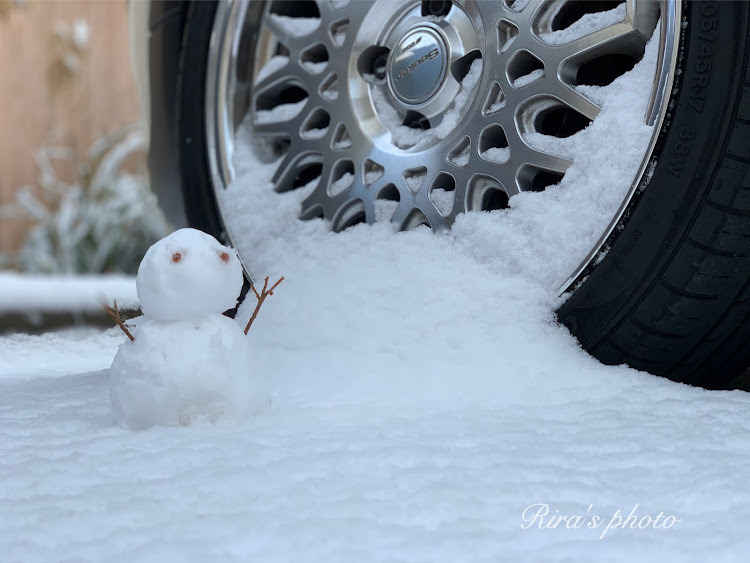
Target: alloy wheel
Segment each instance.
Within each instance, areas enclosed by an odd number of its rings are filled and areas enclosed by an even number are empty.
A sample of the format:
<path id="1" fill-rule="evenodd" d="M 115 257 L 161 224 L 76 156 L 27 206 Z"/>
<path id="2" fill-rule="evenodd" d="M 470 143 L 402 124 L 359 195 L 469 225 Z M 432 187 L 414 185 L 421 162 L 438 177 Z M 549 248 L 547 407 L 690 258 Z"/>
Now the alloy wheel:
<path id="1" fill-rule="evenodd" d="M 601 108 L 586 95 L 586 87 L 607 85 L 637 64 L 656 26 L 661 21 L 659 55 L 648 112 L 643 119 L 657 131 L 666 111 L 664 99 L 672 85 L 679 6 L 674 1 L 581 2 L 572 0 L 460 1 L 430 0 L 374 1 L 319 0 L 304 2 L 225 2 L 217 11 L 208 66 L 206 116 L 210 166 L 220 211 L 223 191 L 233 178 L 234 135 L 245 119 L 249 120 L 256 158 L 274 165 L 273 188 L 279 192 L 315 185 L 300 208 L 300 219 L 324 218 L 336 232 L 358 223 L 389 220 L 401 231 L 425 225 L 437 230 L 449 228 L 458 214 L 468 210 L 492 210 L 507 207 L 509 198 L 522 191 L 540 191 L 559 182 L 572 162 L 555 148 L 555 140 L 572 136 L 597 118 Z M 639 170 L 633 170 L 633 187 L 612 219 L 610 228 L 561 288 L 565 291 L 595 256 L 623 213 L 646 169 L 656 134 Z"/>

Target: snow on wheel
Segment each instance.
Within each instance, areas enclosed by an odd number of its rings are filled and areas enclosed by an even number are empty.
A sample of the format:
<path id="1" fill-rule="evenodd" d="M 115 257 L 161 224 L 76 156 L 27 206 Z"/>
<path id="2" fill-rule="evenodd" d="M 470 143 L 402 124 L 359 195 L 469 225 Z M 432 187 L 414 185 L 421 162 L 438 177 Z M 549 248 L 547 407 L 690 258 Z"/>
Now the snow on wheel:
<path id="1" fill-rule="evenodd" d="M 743 3 L 655 1 L 578 2 L 573 0 L 348 2 L 347 1 L 191 3 L 183 35 L 177 132 L 181 183 L 189 221 L 218 235 L 225 232 L 250 275 L 254 271 L 252 248 L 264 238 L 296 228 L 292 222 L 323 220 L 330 230 L 342 231 L 360 223 L 390 222 L 397 231 L 421 227 L 462 232 L 466 211 L 492 211 L 498 238 L 485 242 L 510 261 L 529 261 L 546 286 L 556 286 L 562 297 L 557 315 L 591 354 L 606 363 L 621 363 L 679 380 L 717 388 L 725 384 L 750 364 L 750 352 L 742 346 L 750 334 L 746 257 L 749 248 L 746 192 L 750 139 L 747 121 L 748 5 Z M 245 219 L 260 205 L 264 211 L 263 221 Z"/>

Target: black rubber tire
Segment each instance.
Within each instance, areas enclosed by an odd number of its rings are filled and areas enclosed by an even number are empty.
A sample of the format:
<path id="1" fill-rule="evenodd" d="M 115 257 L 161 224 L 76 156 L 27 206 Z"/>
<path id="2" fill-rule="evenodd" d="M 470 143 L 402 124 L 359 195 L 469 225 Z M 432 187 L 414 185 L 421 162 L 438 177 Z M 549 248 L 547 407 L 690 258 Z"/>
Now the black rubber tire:
<path id="1" fill-rule="evenodd" d="M 609 251 L 599 265 L 592 270 L 557 312 L 560 319 L 591 354 L 606 364 L 624 364 L 678 381 L 713 388 L 722 388 L 750 365 L 750 90 L 748 26 L 750 6 L 747 2 L 691 1 L 682 4 L 685 16 L 677 81 L 670 102 L 671 109 L 660 135 L 654 157 L 655 171 L 625 215 L 619 234 L 608 241 Z"/>
<path id="2" fill-rule="evenodd" d="M 178 130 L 178 150 L 186 217 L 189 224 L 214 236 L 225 244 L 229 242 L 220 219 L 213 191 L 207 153 L 205 123 L 205 87 L 208 53 L 212 27 L 217 5 L 215 1 L 195 1 L 189 5 L 185 19 L 179 69 L 177 92 Z"/>
<path id="3" fill-rule="evenodd" d="M 749 2 L 687 1 L 683 5 L 683 26 L 677 81 L 670 98 L 670 111 L 659 136 L 653 160 L 653 175 L 639 187 L 639 191 L 607 245 L 608 252 L 596 267 L 587 270 L 557 314 L 590 353 L 606 364 L 624 364 L 679 381 L 721 389 L 750 365 L 750 145 Z M 204 123 L 204 88 L 209 39 L 216 6 L 214 2 L 192 2 L 185 23 L 178 92 L 179 156 L 189 223 L 223 239 L 224 235 L 214 200 L 206 154 Z"/>
<path id="4" fill-rule="evenodd" d="M 217 3 L 213 1 L 199 1 L 190 3 L 185 20 L 177 87 L 178 137 L 178 149 L 183 195 L 186 206 L 185 212 L 189 225 L 212 235 L 225 244 L 230 244 L 219 215 L 212 185 L 207 155 L 205 123 L 203 119 L 205 103 L 205 79 L 210 38 Z M 238 302 L 238 306 L 225 312 L 225 316 L 235 317 L 251 286 L 250 280 L 246 276 Z"/>

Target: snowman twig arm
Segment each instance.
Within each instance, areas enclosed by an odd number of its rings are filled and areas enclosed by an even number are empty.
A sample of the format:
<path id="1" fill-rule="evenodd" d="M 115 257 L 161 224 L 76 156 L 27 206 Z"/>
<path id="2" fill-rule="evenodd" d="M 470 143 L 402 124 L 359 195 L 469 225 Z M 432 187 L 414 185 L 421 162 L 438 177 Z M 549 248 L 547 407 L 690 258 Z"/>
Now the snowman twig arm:
<path id="1" fill-rule="evenodd" d="M 255 309 L 244 330 L 244 334 L 247 335 L 250 328 L 258 314 L 261 307 L 266 298 L 270 295 L 273 295 L 273 292 L 276 288 L 284 279 L 282 276 L 269 290 L 268 287 L 269 277 L 266 276 L 263 288 L 259 294 L 254 286 L 251 287 L 257 298 L 257 303 Z"/>
<path id="2" fill-rule="evenodd" d="M 133 336 L 127 328 L 121 318 L 119 310 L 115 299 L 114 304 L 114 309 L 108 306 L 105 306 L 105 310 L 121 329 L 128 337 L 131 341 L 135 340 Z"/>

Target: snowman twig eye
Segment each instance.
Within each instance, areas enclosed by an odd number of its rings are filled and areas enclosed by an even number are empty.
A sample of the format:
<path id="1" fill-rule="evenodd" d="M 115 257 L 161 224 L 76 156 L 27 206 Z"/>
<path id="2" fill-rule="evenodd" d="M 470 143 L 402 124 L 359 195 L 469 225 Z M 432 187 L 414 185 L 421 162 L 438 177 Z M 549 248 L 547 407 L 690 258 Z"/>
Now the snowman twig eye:
<path id="1" fill-rule="evenodd" d="M 177 252 L 172 255 L 172 261 L 176 263 L 180 261 L 182 257 L 182 255 L 178 252 Z"/>
<path id="2" fill-rule="evenodd" d="M 273 295 L 273 292 L 276 288 L 284 279 L 282 276 L 269 290 L 268 287 L 269 277 L 265 278 L 263 289 L 258 293 L 254 286 L 250 286 L 255 294 L 258 301 L 254 311 L 245 328 L 244 333 L 246 335 L 258 314 L 261 307 L 266 298 L 270 295 Z"/>

